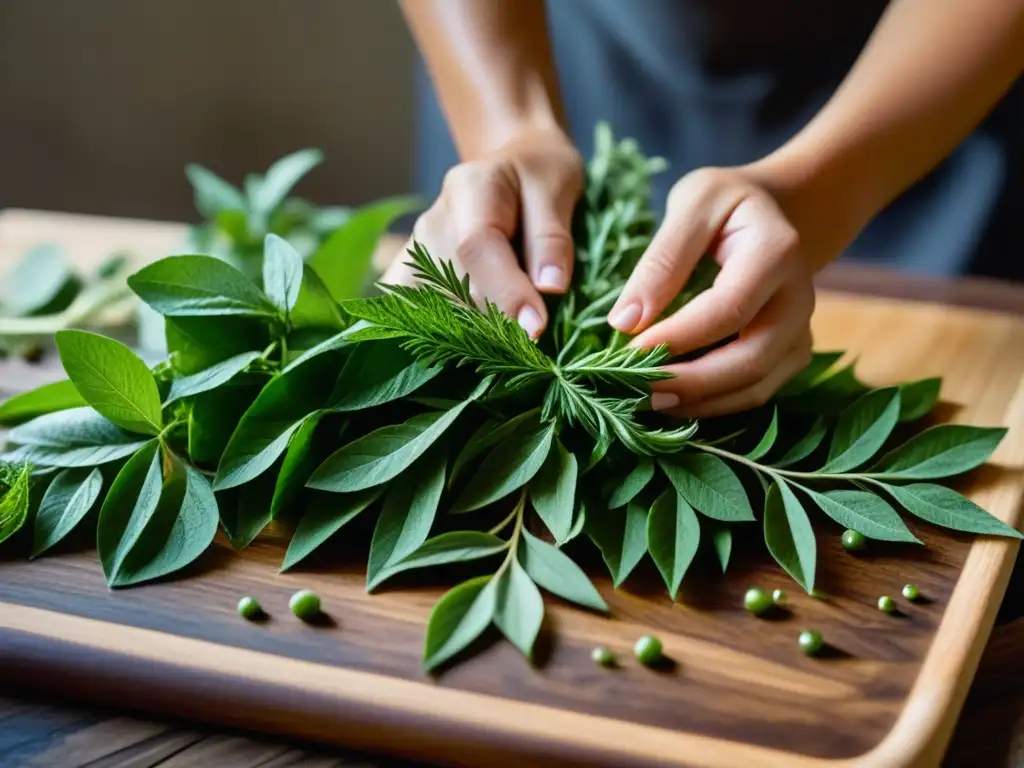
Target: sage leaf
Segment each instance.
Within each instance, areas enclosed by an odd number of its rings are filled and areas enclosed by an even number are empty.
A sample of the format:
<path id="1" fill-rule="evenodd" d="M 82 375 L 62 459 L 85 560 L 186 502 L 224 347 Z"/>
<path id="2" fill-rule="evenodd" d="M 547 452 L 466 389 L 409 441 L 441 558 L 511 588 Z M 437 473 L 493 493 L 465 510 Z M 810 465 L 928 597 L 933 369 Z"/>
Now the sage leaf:
<path id="1" fill-rule="evenodd" d="M 700 525 L 695 512 L 685 500 L 674 491 L 670 490 L 661 494 L 652 506 L 647 519 L 647 548 L 661 573 L 672 599 L 676 599 L 683 579 L 697 552 L 700 538 Z"/>
<path id="2" fill-rule="evenodd" d="M 157 508 L 160 499 L 163 482 L 160 452 L 157 441 L 152 441 L 138 450 L 124 465 L 116 476 L 101 507 L 97 528 L 97 548 L 108 584 L 112 586 L 117 581 L 119 570 L 127 554 L 138 541 Z"/>
<path id="3" fill-rule="evenodd" d="M 28 517 L 30 501 L 30 481 L 31 467 L 26 464 L 22 468 L 12 484 L 0 499 L 0 543 L 8 539 L 21 529 Z"/>
<path id="4" fill-rule="evenodd" d="M 11 430 L 8 435 L 10 441 L 21 446 L 10 454 L 12 461 L 25 461 L 42 466 L 61 467 L 97 466 L 129 456 L 146 444 L 147 438 L 121 429 L 90 407 L 68 409 L 40 416 Z"/>
<path id="5" fill-rule="evenodd" d="M 765 433 L 755 447 L 746 454 L 746 458 L 752 461 L 757 461 L 765 456 L 772 448 L 778 436 L 778 408 L 774 409 L 772 419 Z"/>
<path id="6" fill-rule="evenodd" d="M 507 550 L 510 544 L 492 534 L 478 531 L 451 531 L 427 540 L 417 550 L 382 570 L 371 586 L 366 587 L 370 592 L 389 578 L 404 571 L 446 564 L 466 562 L 493 556 Z"/>
<path id="7" fill-rule="evenodd" d="M 426 630 L 422 665 L 425 671 L 431 671 L 448 661 L 466 648 L 486 630 L 494 617 L 496 605 L 496 582 L 488 575 L 468 580 L 447 591 L 434 606 L 429 617 Z"/>
<path id="8" fill-rule="evenodd" d="M 986 428 L 952 424 L 946 424 L 928 428 L 886 454 L 870 470 L 873 475 L 896 479 L 937 479 L 956 475 L 972 470 L 986 462 L 1006 434 L 1006 428 Z"/>
<path id="9" fill-rule="evenodd" d="M 585 506 L 582 502 L 577 505 L 572 526 L 568 535 L 563 543 L 567 543 L 578 537 L 584 530 L 586 522 L 586 511 Z"/>
<path id="10" fill-rule="evenodd" d="M 877 495 L 865 491 L 839 490 L 822 493 L 800 486 L 823 512 L 842 526 L 857 531 L 870 538 L 883 541 L 921 543 L 907 527 L 896 511 Z"/>
<path id="11" fill-rule="evenodd" d="M 262 317 L 275 317 L 278 311 L 262 291 L 238 269 L 215 257 L 198 255 L 183 255 L 164 258 L 144 267 L 128 279 L 129 287 L 147 304 L 162 315 L 170 317 L 185 317 L 227 315 Z"/>
<path id="12" fill-rule="evenodd" d="M 155 435 L 160 433 L 162 425 L 160 397 L 155 379 L 145 363 L 124 345 L 117 341 L 94 333 L 76 330 L 65 330 L 57 333 L 55 337 L 64 369 L 80 394 L 94 409 L 115 424 L 133 432 Z"/>
<path id="13" fill-rule="evenodd" d="M 899 419 L 900 407 L 900 397 L 898 388 L 890 387 L 869 392 L 858 399 L 843 412 L 834 432 L 827 462 L 822 469 L 823 473 L 838 474 L 857 468 L 871 459 L 885 443 Z"/>
<path id="14" fill-rule="evenodd" d="M 532 430 L 520 429 L 509 436 L 489 453 L 456 502 L 452 511 L 457 513 L 473 511 L 486 506 L 521 488 L 532 480 L 540 469 L 550 451 L 554 435 L 554 424 Z"/>
<path id="15" fill-rule="evenodd" d="M 198 211 L 209 220 L 222 211 L 243 211 L 247 207 L 245 198 L 240 190 L 207 169 L 197 164 L 189 164 L 186 168 L 185 172 L 194 189 L 195 204 Z"/>
<path id="16" fill-rule="evenodd" d="M 528 660 L 533 661 L 533 647 L 540 630 L 544 614 L 543 598 L 533 581 L 517 560 L 513 560 L 496 578 L 496 588 L 494 622 L 509 641 L 513 643 Z"/>
<path id="17" fill-rule="evenodd" d="M 623 510 L 610 510 L 602 515 L 598 513 L 587 515 L 584 529 L 592 541 L 599 547 L 616 589 L 624 582 L 643 558 L 647 551 L 646 531 L 647 523 L 647 510 L 634 500 Z"/>
<path id="18" fill-rule="evenodd" d="M 901 406 L 899 420 L 904 423 L 922 418 L 932 410 L 938 400 L 942 382 L 941 378 L 927 378 L 904 384 L 899 386 Z"/>
<path id="19" fill-rule="evenodd" d="M 716 456 L 706 453 L 687 452 L 679 454 L 669 459 L 661 459 L 659 463 L 672 485 L 688 504 L 706 516 L 725 522 L 751 521 L 755 519 L 747 494 L 735 473 L 725 462 Z"/>
<path id="20" fill-rule="evenodd" d="M 245 412 L 253 403 L 262 389 L 260 378 L 253 381 L 241 376 L 215 389 L 194 396 L 188 413 L 187 426 L 188 454 L 193 462 L 200 465 L 216 467 L 222 456 L 230 438 Z"/>
<path id="21" fill-rule="evenodd" d="M 733 537 L 731 528 L 723 524 L 712 522 L 712 527 L 711 531 L 712 543 L 723 574 L 727 572 L 731 556 L 733 541 Z"/>
<path id="22" fill-rule="evenodd" d="M 446 463 L 444 451 L 431 451 L 412 465 L 402 477 L 402 482 L 391 484 L 384 498 L 383 508 L 375 528 L 371 543 L 367 571 L 367 591 L 372 591 L 385 569 L 415 552 L 427 539 L 434 522 L 444 487 Z"/>
<path id="23" fill-rule="evenodd" d="M 963 532 L 1021 538 L 1021 533 L 997 518 L 964 496 L 949 488 L 932 483 L 915 483 L 907 485 L 882 485 L 885 489 L 905 508 L 915 516 L 935 525 Z"/>
<path id="24" fill-rule="evenodd" d="M 578 471 L 578 465 L 575 456 L 566 450 L 557 439 L 553 439 L 546 459 L 529 486 L 530 499 L 536 512 L 558 543 L 564 542 L 568 536 L 572 526 Z"/>
<path id="25" fill-rule="evenodd" d="M 269 342 L 269 335 L 266 326 L 248 317 L 222 316 L 218 317 L 184 317 L 164 318 L 166 346 L 175 371 L 185 375 L 198 373 L 234 356 L 247 353 L 252 350 L 265 348 Z"/>
<path id="26" fill-rule="evenodd" d="M 815 420 L 810 429 L 804 436 L 786 451 L 782 457 L 771 464 L 775 467 L 782 468 L 791 466 L 803 460 L 812 454 L 821 444 L 827 432 L 827 425 L 824 418 L 819 415 Z"/>
<path id="27" fill-rule="evenodd" d="M 448 483 L 450 489 L 463 470 L 476 458 L 507 438 L 526 423 L 536 426 L 540 425 L 540 409 L 536 408 L 519 414 L 505 421 L 489 420 L 484 422 L 476 432 L 471 436 L 462 449 L 454 462 Z"/>
<path id="28" fill-rule="evenodd" d="M 264 215 L 268 215 L 280 206 L 299 181 L 324 160 L 321 150 L 309 148 L 292 153 L 276 161 L 269 169 L 260 183 L 250 190 L 250 198 L 252 209 Z"/>
<path id="29" fill-rule="evenodd" d="M 266 473 L 241 486 L 217 492 L 220 524 L 233 548 L 238 551 L 244 550 L 257 538 L 271 521 L 271 506 L 274 489 L 274 477 L 272 473 Z"/>
<path id="30" fill-rule="evenodd" d="M 239 374 L 246 370 L 250 364 L 261 357 L 260 352 L 250 351 L 230 358 L 194 374 L 174 379 L 168 396 L 164 405 L 168 405 L 177 400 L 213 390 L 222 386 Z"/>
<path id="31" fill-rule="evenodd" d="M 304 263 L 295 248 L 282 238 L 271 233 L 266 235 L 264 243 L 263 276 L 263 288 L 269 300 L 280 310 L 287 315 L 297 303 L 302 283 Z"/>
<path id="32" fill-rule="evenodd" d="M 94 505 L 102 489 L 103 479 L 99 469 L 67 469 L 57 474 L 45 493 L 35 518 L 34 529 L 34 541 L 30 557 L 35 558 L 65 538 L 79 523 Z"/>
<path id="33" fill-rule="evenodd" d="M 45 414 L 78 407 L 87 406 L 86 402 L 70 380 L 64 380 L 44 385 L 31 391 L 19 394 L 9 398 L 0 404 L 0 425 L 12 426 Z"/>
<path id="34" fill-rule="evenodd" d="M 316 465 L 317 455 L 312 451 L 313 439 L 321 418 L 321 412 L 314 412 L 300 422 L 300 426 L 291 434 L 281 467 L 277 473 L 270 508 L 270 518 L 277 519 L 291 503 L 305 484 Z"/>
<path id="35" fill-rule="evenodd" d="M 814 352 L 810 363 L 801 371 L 795 375 L 778 390 L 777 397 L 784 398 L 801 395 L 809 390 L 823 379 L 836 362 L 842 357 L 844 352 Z"/>
<path id="36" fill-rule="evenodd" d="M 764 535 L 767 546 L 773 557 L 793 579 L 797 581 L 809 594 L 813 593 L 816 564 L 816 543 L 813 529 L 804 508 L 784 480 L 776 478 L 766 493 L 764 515 Z"/>
<path id="37" fill-rule="evenodd" d="M 357 343 L 346 361 L 329 398 L 329 409 L 341 412 L 363 410 L 406 397 L 437 376 L 443 369 L 439 366 L 427 366 L 420 363 L 397 343 L 390 341 L 378 341 Z"/>
<path id="38" fill-rule="evenodd" d="M 626 505 L 642 492 L 653 478 L 655 473 L 655 465 L 652 459 L 646 456 L 640 456 L 636 465 L 621 483 L 615 488 L 608 502 L 608 509 L 616 509 Z"/>
<path id="39" fill-rule="evenodd" d="M 42 315 L 60 311 L 70 302 L 70 297 L 61 300 L 63 294 L 76 287 L 75 275 L 62 249 L 51 243 L 32 248 L 0 283 L 0 303 L 3 307 L 3 313 L 10 316 Z"/>
<path id="40" fill-rule="evenodd" d="M 587 608 L 607 613 L 609 609 L 606 602 L 580 567 L 566 554 L 554 546 L 523 529 L 522 536 L 517 552 L 520 563 L 532 580 L 539 586 L 557 596 Z"/>
<path id="41" fill-rule="evenodd" d="M 309 506 L 296 527 L 280 570 L 283 572 L 290 569 L 307 557 L 377 500 L 382 492 L 383 488 L 372 488 L 360 492 L 340 495 L 332 494 L 318 494 Z"/>

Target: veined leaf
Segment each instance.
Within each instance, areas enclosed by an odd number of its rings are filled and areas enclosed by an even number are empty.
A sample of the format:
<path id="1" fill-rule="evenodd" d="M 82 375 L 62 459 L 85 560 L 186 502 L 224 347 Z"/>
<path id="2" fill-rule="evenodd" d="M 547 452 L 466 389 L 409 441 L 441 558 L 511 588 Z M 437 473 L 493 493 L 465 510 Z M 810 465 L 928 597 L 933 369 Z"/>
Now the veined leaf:
<path id="1" fill-rule="evenodd" d="M 403 571 L 459 562 L 466 562 L 493 556 L 507 550 L 510 544 L 492 534 L 478 531 L 452 531 L 427 540 L 414 552 L 382 570 L 373 583 L 366 588 L 371 591 L 389 578 Z"/>
<path id="2" fill-rule="evenodd" d="M 603 598 L 580 567 L 564 552 L 523 529 L 522 536 L 517 552 L 521 565 L 532 580 L 539 586 L 557 596 L 582 606 L 607 613 L 609 609 Z"/>
<path id="3" fill-rule="evenodd" d="M 432 671 L 462 651 L 487 629 L 495 615 L 496 603 L 496 583 L 489 575 L 471 579 L 451 589 L 436 603 L 429 616 L 424 644 L 423 667 L 425 671 Z"/>
<path id="4" fill-rule="evenodd" d="M 457 457 L 449 477 L 448 485 L 450 489 L 463 469 L 469 465 L 474 459 L 505 439 L 527 422 L 533 425 L 539 425 L 540 408 L 521 413 L 507 420 L 500 421 L 492 420 L 485 421 L 477 431 L 468 440 Z"/>
<path id="5" fill-rule="evenodd" d="M 238 551 L 244 550 L 257 538 L 271 521 L 271 506 L 275 483 L 273 473 L 266 473 L 241 486 L 217 492 L 220 523 L 232 547 Z"/>
<path id="6" fill-rule="evenodd" d="M 216 466 L 220 460 L 231 436 L 247 409 L 252 405 L 262 388 L 262 380 L 248 381 L 240 376 L 233 380 L 207 392 L 195 395 L 188 416 L 188 455 L 194 463 L 205 466 Z"/>
<path id="7" fill-rule="evenodd" d="M 194 189 L 196 209 L 206 218 L 213 218 L 219 213 L 226 210 L 243 211 L 247 208 L 245 198 L 240 190 L 207 169 L 197 164 L 186 165 L 186 174 Z"/>
<path id="8" fill-rule="evenodd" d="M 27 461 L 36 465 L 58 467 L 97 466 L 129 456 L 147 443 L 148 438 L 123 430 L 90 408 L 73 408 L 41 416 L 11 430 L 8 436 L 10 441 L 21 446 L 8 455 L 11 461 Z"/>
<path id="9" fill-rule="evenodd" d="M 356 344 L 339 375 L 329 399 L 329 409 L 342 412 L 361 410 L 396 400 L 407 396 L 437 376 L 443 368 L 435 366 L 429 367 L 420 363 L 397 343 L 392 341 L 375 341 Z"/>
<path id="10" fill-rule="evenodd" d="M 945 424 L 926 429 L 903 444 L 884 455 L 870 471 L 873 475 L 896 479 L 936 479 L 961 474 L 984 464 L 1006 434 L 1006 428 L 985 428 L 951 424 Z"/>
<path id="11" fill-rule="evenodd" d="M 898 388 L 892 387 L 873 391 L 862 396 L 844 411 L 839 420 L 831 443 L 828 460 L 822 469 L 824 473 L 838 474 L 852 470 L 866 463 L 877 453 L 888 438 L 898 421 L 900 412 L 900 396 Z"/>
<path id="12" fill-rule="evenodd" d="M 64 380 L 45 385 L 9 398 L 0 404 L 0 425 L 11 426 L 45 414 L 88 405 L 70 380 Z"/>
<path id="13" fill-rule="evenodd" d="M 57 474 L 45 493 L 35 518 L 34 531 L 34 541 L 30 557 L 35 558 L 62 540 L 74 529 L 93 506 L 102 490 L 103 480 L 100 469 L 67 469 Z"/>
<path id="14" fill-rule="evenodd" d="M 161 314 L 169 317 L 190 316 L 231 315 L 276 317 L 277 310 L 267 297 L 242 272 L 218 258 L 199 255 L 183 255 L 164 258 L 143 268 L 128 279 L 129 287 L 147 304 Z"/>
<path id="15" fill-rule="evenodd" d="M 575 456 L 567 451 L 557 439 L 553 439 L 546 459 L 529 486 L 530 499 L 538 515 L 555 538 L 556 542 L 562 543 L 566 540 L 572 527 L 578 472 L 578 465 Z"/>
<path id="16" fill-rule="evenodd" d="M 339 495 L 333 494 L 318 494 L 309 506 L 300 521 L 293 535 L 280 570 L 283 572 L 293 567 L 308 556 L 342 528 L 376 501 L 382 492 L 383 488 L 372 488 L 356 493 Z"/>
<path id="17" fill-rule="evenodd" d="M 303 264 L 300 288 L 297 300 L 289 315 L 291 327 L 295 329 L 313 328 L 339 331 L 345 328 L 345 320 L 340 306 L 334 299 L 320 278 L 308 264 Z"/>
<path id="18" fill-rule="evenodd" d="M 764 536 L 770 553 L 789 575 L 801 585 L 809 594 L 813 592 L 816 566 L 816 543 L 814 533 L 807 515 L 799 501 L 784 481 L 777 477 L 766 494 L 764 516 Z"/>
<path id="19" fill-rule="evenodd" d="M 647 521 L 647 510 L 636 502 L 632 502 L 623 510 L 610 510 L 602 514 L 596 513 L 587 515 L 584 529 L 592 540 L 598 547 L 613 579 L 613 585 L 617 588 L 625 581 L 643 558 L 647 551 L 646 533 Z"/>
<path id="20" fill-rule="evenodd" d="M 452 511 L 456 513 L 474 511 L 494 502 L 521 488 L 532 480 L 548 456 L 554 436 L 554 424 L 531 430 L 523 429 L 515 431 L 489 453 L 456 502 Z"/>
<path id="21" fill-rule="evenodd" d="M 700 525 L 696 514 L 686 501 L 674 491 L 666 491 L 653 503 L 647 521 L 647 548 L 661 573 L 672 599 L 676 599 L 682 581 L 697 552 L 700 538 Z"/>
<path id="22" fill-rule="evenodd" d="M 313 438 L 321 419 L 321 412 L 314 412 L 300 422 L 299 428 L 291 434 L 281 467 L 276 476 L 270 508 L 270 517 L 276 519 L 280 516 L 298 493 L 304 486 L 315 466 L 318 457 L 312 451 Z"/>
<path id="23" fill-rule="evenodd" d="M 157 508 L 160 499 L 163 482 L 160 452 L 156 441 L 151 441 L 136 452 L 120 470 L 114 480 L 101 508 L 97 529 L 97 548 L 109 587 L 117 581 L 120 568 L 127 554 L 138 541 Z"/>
<path id="24" fill-rule="evenodd" d="M 220 387 L 245 370 L 252 362 L 261 357 L 260 352 L 250 351 L 230 358 L 194 374 L 173 380 L 165 405 L 185 397 L 190 397 Z"/>
<path id="25" fill-rule="evenodd" d="M 670 458 L 660 459 L 660 465 L 673 486 L 688 504 L 706 516 L 725 522 L 751 521 L 755 519 L 748 497 L 738 478 L 725 462 L 716 456 L 707 453 L 685 452 Z"/>
<path id="26" fill-rule="evenodd" d="M 815 420 L 807 434 L 787 450 L 781 458 L 771 464 L 775 467 L 784 468 L 797 463 L 811 455 L 819 446 L 827 433 L 827 426 L 824 418 L 819 415 Z"/>
<path id="27" fill-rule="evenodd" d="M 924 483 L 916 483 L 904 486 L 882 485 L 900 504 L 917 517 L 938 526 L 960 531 L 1018 538 L 1022 538 L 1021 533 L 997 518 L 967 498 L 953 490 L 936 484 Z"/>
<path id="28" fill-rule="evenodd" d="M 800 486 L 823 512 L 844 527 L 858 531 L 869 538 L 885 541 L 921 543 L 906 526 L 896 511 L 877 495 L 865 491 L 839 490 L 822 493 Z"/>
<path id="29" fill-rule="evenodd" d="M 814 352 L 810 363 L 800 372 L 791 378 L 777 393 L 777 397 L 783 398 L 796 396 L 806 392 L 823 379 L 836 362 L 843 356 L 844 352 Z"/>
<path id="30" fill-rule="evenodd" d="M 899 386 L 901 406 L 899 421 L 904 422 L 914 421 L 921 418 L 930 412 L 938 400 L 942 380 L 938 377 L 927 378 L 904 384 Z"/>
<path id="31" fill-rule="evenodd" d="M 292 153 L 276 161 L 268 170 L 261 182 L 250 190 L 251 208 L 267 216 L 281 205 L 298 182 L 324 160 L 321 150 L 309 148 Z"/>
<path id="32" fill-rule="evenodd" d="M 30 250 L 0 282 L 0 304 L 3 308 L 3 314 L 11 316 L 25 316 L 62 311 L 73 298 L 78 282 L 63 250 L 54 244 L 44 244 Z"/>
<path id="33" fill-rule="evenodd" d="M 496 580 L 495 610 L 493 620 L 502 632 L 520 651 L 529 661 L 533 659 L 532 651 L 543 620 L 544 610 L 543 598 L 530 577 L 517 560 L 512 560 L 508 567 L 501 571 Z"/>
<path id="34" fill-rule="evenodd" d="M 746 454 L 746 458 L 752 461 L 757 461 L 766 455 L 772 448 L 778 436 L 778 409 L 775 407 L 769 426 L 759 442 L 751 451 Z"/>
<path id="35" fill-rule="evenodd" d="M 286 314 L 290 312 L 298 300 L 303 277 L 303 261 L 294 247 L 278 235 L 271 233 L 265 236 L 263 267 L 263 288 L 269 300 L 280 310 Z"/>
<path id="36" fill-rule="evenodd" d="M 26 521 L 29 513 L 30 493 L 30 467 L 26 464 L 21 470 L 7 491 L 0 499 L 0 544 L 19 531 Z"/>
<path id="37" fill-rule="evenodd" d="M 716 555 L 724 575 L 727 571 L 731 556 L 733 541 L 733 535 L 730 527 L 724 524 L 712 522 L 711 534 L 712 542 Z"/>
<path id="38" fill-rule="evenodd" d="M 652 459 L 646 456 L 639 456 L 637 460 L 637 464 L 613 492 L 608 502 L 609 509 L 615 509 L 626 505 L 644 490 L 655 474 L 655 465 Z"/>
<path id="39" fill-rule="evenodd" d="M 216 317 L 184 317 L 164 318 L 166 345 L 176 371 L 186 375 L 198 373 L 234 356 L 244 354 L 254 349 L 263 349 L 269 342 L 269 335 L 266 325 L 250 317 L 220 316 Z"/>

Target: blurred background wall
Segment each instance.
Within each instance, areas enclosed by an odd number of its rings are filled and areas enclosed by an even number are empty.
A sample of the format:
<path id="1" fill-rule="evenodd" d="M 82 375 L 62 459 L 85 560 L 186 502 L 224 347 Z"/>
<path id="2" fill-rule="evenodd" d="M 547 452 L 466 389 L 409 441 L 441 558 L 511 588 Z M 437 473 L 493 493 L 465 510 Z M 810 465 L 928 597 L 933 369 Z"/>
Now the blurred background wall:
<path id="1" fill-rule="evenodd" d="M 196 218 L 183 168 L 187 162 L 199 162 L 239 185 L 246 172 L 262 172 L 277 157 L 308 145 L 324 149 L 327 161 L 302 182 L 297 192 L 320 204 L 354 204 L 412 189 L 414 46 L 394 0 L 0 0 L 0 207 L 22 207 L 187 221 Z"/>

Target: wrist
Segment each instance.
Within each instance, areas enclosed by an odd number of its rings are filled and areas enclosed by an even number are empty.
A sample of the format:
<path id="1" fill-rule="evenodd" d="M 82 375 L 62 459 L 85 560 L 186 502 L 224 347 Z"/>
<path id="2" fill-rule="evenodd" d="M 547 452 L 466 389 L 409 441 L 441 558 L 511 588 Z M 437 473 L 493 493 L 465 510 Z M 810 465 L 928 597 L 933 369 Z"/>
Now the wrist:
<path id="1" fill-rule="evenodd" d="M 461 159 L 467 161 L 488 154 L 525 137 L 533 135 L 557 135 L 570 141 L 563 127 L 560 110 L 545 84 L 540 79 L 526 78 L 518 79 L 514 88 L 505 92 L 491 92 L 477 103 L 473 116 L 467 115 L 468 120 L 455 120 L 456 126 L 461 124 L 464 128 L 460 130 L 456 127 L 455 134 Z"/>

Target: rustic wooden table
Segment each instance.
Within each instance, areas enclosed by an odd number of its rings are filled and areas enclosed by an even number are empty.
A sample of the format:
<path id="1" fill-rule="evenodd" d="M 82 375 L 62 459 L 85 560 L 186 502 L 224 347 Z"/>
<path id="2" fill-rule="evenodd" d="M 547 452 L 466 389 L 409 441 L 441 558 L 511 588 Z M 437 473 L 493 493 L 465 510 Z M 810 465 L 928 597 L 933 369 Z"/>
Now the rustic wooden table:
<path id="1" fill-rule="evenodd" d="M 240 733 L 230 733 L 167 720 L 141 719 L 125 712 L 98 708 L 76 702 L 43 700 L 30 690 L 0 691 L 0 766 L 124 766 L 344 766 L 396 765 L 393 761 Z M 946 765 L 1024 766 L 1024 634 L 1024 567 L 1018 565 L 946 758 Z M 171 252 L 180 246 L 182 230 L 179 225 L 114 220 L 33 212 L 10 211 L 0 213 L 0 274 L 4 274 L 12 258 L 38 242 L 60 242 L 80 264 L 96 264 L 114 249 L 129 248 L 144 259 Z M 836 266 L 820 276 L 820 286 L 833 290 L 927 300 L 978 307 L 1024 315 L 1024 287 L 979 280 L 943 280 L 906 276 L 849 266 Z M 18 360 L 0 363 L 0 383 L 16 374 L 23 379 L 26 365 Z M 45 367 L 38 370 L 40 382 L 54 378 L 54 369 Z"/>

